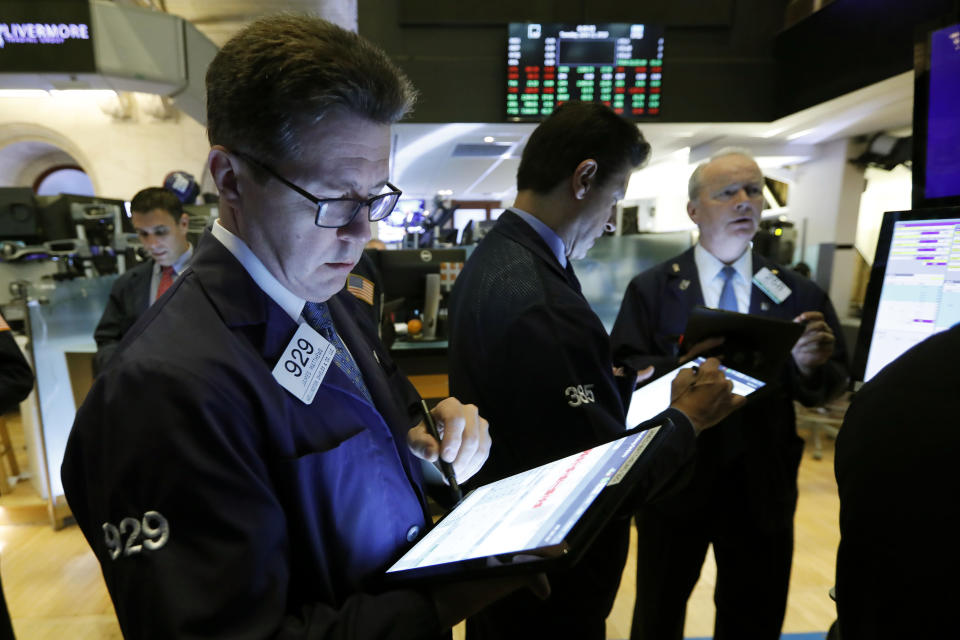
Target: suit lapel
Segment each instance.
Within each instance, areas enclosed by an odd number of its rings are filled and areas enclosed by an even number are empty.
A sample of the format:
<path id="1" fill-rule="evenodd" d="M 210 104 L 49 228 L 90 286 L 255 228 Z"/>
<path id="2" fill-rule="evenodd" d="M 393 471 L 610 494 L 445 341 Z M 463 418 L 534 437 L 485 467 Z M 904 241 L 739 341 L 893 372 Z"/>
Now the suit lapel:
<path id="1" fill-rule="evenodd" d="M 376 408 L 392 406 L 392 395 L 383 375 L 379 375 L 380 366 L 373 354 L 373 348 L 342 301 L 336 295 L 327 302 L 337 333 L 350 352 L 359 369 Z M 355 385 L 337 367 L 332 365 L 328 377 L 336 369 L 335 375 L 330 377 L 330 384 L 345 392 L 350 394 L 362 402 L 367 402 Z M 381 411 L 385 418 L 389 417 Z"/>
<path id="2" fill-rule="evenodd" d="M 697 268 L 693 256 L 692 247 L 673 260 L 666 263 L 665 268 L 667 272 L 667 286 L 668 298 L 662 302 L 670 307 L 669 312 L 671 316 L 676 315 L 685 316 L 688 310 L 697 305 L 703 305 L 704 301 Z"/>
<path id="3" fill-rule="evenodd" d="M 150 305 L 150 292 L 154 261 L 150 260 L 143 268 L 138 270 L 134 276 L 136 280 L 133 284 L 132 289 L 134 293 L 134 304 L 136 309 L 141 313 L 145 312 Z"/>

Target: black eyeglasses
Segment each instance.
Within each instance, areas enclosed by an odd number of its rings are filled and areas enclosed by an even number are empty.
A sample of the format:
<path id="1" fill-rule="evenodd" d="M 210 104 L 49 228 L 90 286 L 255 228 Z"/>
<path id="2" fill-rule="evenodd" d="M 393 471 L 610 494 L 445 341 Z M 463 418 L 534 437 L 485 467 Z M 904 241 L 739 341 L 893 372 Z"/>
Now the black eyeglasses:
<path id="1" fill-rule="evenodd" d="M 247 154 L 240 152 L 232 152 L 236 155 L 264 170 L 283 184 L 317 205 L 315 222 L 316 226 L 326 228 L 341 228 L 351 223 L 359 211 L 364 207 L 368 207 L 368 219 L 372 222 L 383 220 L 394 210 L 403 192 L 387 181 L 384 192 L 367 199 L 360 199 L 347 197 L 331 198 L 318 198 L 280 175 L 272 168 Z"/>

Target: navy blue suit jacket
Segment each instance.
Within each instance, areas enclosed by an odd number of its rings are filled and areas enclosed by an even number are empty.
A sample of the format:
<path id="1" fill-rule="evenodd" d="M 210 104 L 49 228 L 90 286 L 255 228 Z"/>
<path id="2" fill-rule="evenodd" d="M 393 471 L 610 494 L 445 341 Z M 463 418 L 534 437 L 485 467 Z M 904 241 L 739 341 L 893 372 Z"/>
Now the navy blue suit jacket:
<path id="1" fill-rule="evenodd" d="M 680 495 L 657 506 L 673 514 L 693 518 L 712 507 L 739 509 L 742 517 L 776 529 L 791 521 L 796 498 L 796 476 L 803 445 L 795 430 L 794 398 L 809 407 L 825 402 L 843 389 L 848 379 L 847 355 L 839 323 L 827 295 L 809 280 L 754 253 L 753 273 L 767 266 L 791 289 L 792 295 L 777 305 L 754 285 L 751 290 L 750 314 L 790 320 L 805 311 L 822 311 L 837 340 L 833 356 L 811 380 L 804 380 L 790 358 L 779 380 L 756 399 L 698 438 L 695 478 Z M 614 362 L 641 369 L 654 364 L 656 376 L 676 367 L 680 351 L 677 339 L 683 334 L 692 307 L 704 304 L 693 248 L 636 276 L 628 286 L 611 335 Z M 710 505 L 717 491 L 730 496 L 732 505 Z M 725 487 L 720 480 L 732 483 Z"/>
<path id="2" fill-rule="evenodd" d="M 191 266 L 128 333 L 113 364 L 99 377 L 76 417 L 62 468 L 63 482 L 72 511 L 99 559 L 125 638 L 382 638 L 435 637 L 439 632 L 434 606 L 429 598 L 415 591 L 396 591 L 374 596 L 365 589 L 427 523 L 419 464 L 406 447 L 406 431 L 418 422 L 417 395 L 373 335 L 352 321 L 343 291 L 328 302 L 335 324 L 365 377 L 374 404 L 365 401 L 335 365 L 330 367 L 312 403 L 307 405 L 280 386 L 270 372 L 298 326 L 254 281 L 221 243 L 208 235 L 200 244 Z M 169 521 L 169 538 L 161 548 L 149 549 L 148 535 L 130 533 L 152 511 Z M 107 523 L 119 527 L 123 545 L 118 553 L 104 534 Z"/>

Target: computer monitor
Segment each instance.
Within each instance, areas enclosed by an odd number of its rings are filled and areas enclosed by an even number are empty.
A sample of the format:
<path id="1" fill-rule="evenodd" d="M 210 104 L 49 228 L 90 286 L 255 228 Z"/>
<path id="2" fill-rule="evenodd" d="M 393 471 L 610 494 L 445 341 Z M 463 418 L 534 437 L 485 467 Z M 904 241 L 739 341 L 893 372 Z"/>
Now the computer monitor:
<path id="1" fill-rule="evenodd" d="M 949 328 L 960 321 L 960 207 L 941 208 L 887 212 L 882 221 L 875 258 L 865 299 L 864 311 L 855 352 L 853 373 L 856 379 L 866 382 L 903 353 L 929 336 Z"/>
<path id="2" fill-rule="evenodd" d="M 130 216 L 128 204 L 124 200 L 72 194 L 63 194 L 56 196 L 44 196 L 36 198 L 42 227 L 43 240 L 50 241 L 73 239 L 77 237 L 76 227 L 78 222 L 75 218 L 72 205 L 101 205 L 103 215 L 108 216 L 111 210 L 108 205 L 118 207 L 122 233 L 135 233 Z M 91 219 L 95 218 L 97 213 L 97 206 L 85 206 L 86 211 Z"/>
<path id="3" fill-rule="evenodd" d="M 466 259 L 466 251 L 462 249 L 405 249 L 403 250 L 388 250 L 379 252 L 379 267 L 382 278 L 385 300 L 389 301 L 403 298 L 404 302 L 398 312 L 397 321 L 406 321 L 416 313 L 424 311 L 426 274 L 441 274 L 441 291 L 449 288 L 460 268 Z"/>
<path id="4" fill-rule="evenodd" d="M 33 192 L 29 187 L 5 187 L 0 189 L 0 240 L 16 240 L 31 243 L 38 241 L 40 234 L 40 227 L 37 216 Z"/>

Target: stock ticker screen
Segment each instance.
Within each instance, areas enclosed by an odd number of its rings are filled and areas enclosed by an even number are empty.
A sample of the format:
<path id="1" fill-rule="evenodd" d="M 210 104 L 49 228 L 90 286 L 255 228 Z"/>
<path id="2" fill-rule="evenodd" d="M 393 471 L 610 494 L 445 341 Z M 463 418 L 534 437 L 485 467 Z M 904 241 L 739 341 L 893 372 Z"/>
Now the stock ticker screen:
<path id="1" fill-rule="evenodd" d="M 664 44 L 664 28 L 659 25 L 618 23 L 598 24 L 510 23 L 508 37 L 506 115 L 508 120 L 531 121 L 543 119 L 562 103 L 573 100 L 603 103 L 625 117 L 636 119 L 656 119 L 661 113 L 662 72 Z"/>

